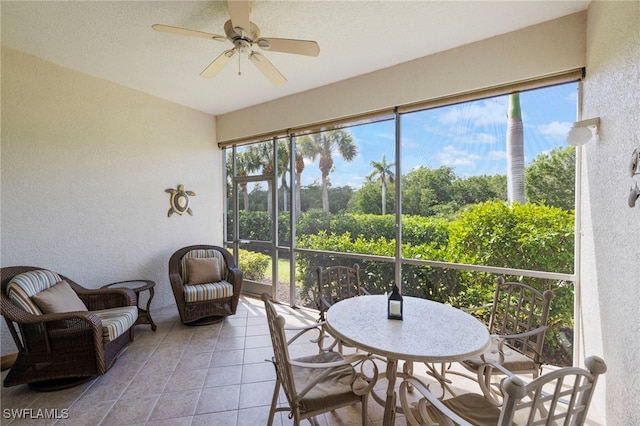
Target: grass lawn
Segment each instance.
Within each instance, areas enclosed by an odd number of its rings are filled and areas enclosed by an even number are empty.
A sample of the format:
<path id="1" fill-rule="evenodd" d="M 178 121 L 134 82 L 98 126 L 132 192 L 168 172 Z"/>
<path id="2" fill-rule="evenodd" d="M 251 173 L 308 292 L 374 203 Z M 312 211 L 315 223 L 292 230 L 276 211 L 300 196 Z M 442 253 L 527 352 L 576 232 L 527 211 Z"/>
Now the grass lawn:
<path id="1" fill-rule="evenodd" d="M 279 283 L 284 283 L 288 285 L 290 282 L 290 259 L 278 259 L 278 279 Z"/>

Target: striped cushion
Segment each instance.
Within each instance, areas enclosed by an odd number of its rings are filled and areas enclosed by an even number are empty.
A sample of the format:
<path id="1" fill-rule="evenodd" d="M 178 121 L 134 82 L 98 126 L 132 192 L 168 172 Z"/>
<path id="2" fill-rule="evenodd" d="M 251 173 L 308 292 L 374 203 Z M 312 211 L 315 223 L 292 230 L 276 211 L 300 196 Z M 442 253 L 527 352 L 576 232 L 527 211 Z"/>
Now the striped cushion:
<path id="1" fill-rule="evenodd" d="M 233 285 L 226 281 L 222 281 L 217 283 L 197 284 L 187 285 L 183 286 L 183 290 L 185 302 L 194 302 L 231 297 L 233 296 Z"/>
<path id="2" fill-rule="evenodd" d="M 131 328 L 137 320 L 138 314 L 138 310 L 136 306 L 126 306 L 94 311 L 93 312 L 101 319 L 103 328 L 103 339 L 105 343 L 109 342 L 115 339 Z"/>
<path id="3" fill-rule="evenodd" d="M 43 314 L 38 307 L 30 298 L 40 292 L 63 280 L 60 276 L 54 272 L 46 270 L 33 270 L 15 276 L 6 287 L 7 295 L 12 302 L 19 307 L 27 312 L 37 315 Z"/>
<path id="4" fill-rule="evenodd" d="M 187 258 L 210 258 L 214 257 L 218 259 L 219 263 L 219 269 L 221 272 L 223 281 L 227 278 L 226 275 L 226 266 L 223 255 L 217 250 L 213 249 L 199 249 L 195 250 L 192 250 L 183 256 L 180 263 L 180 274 L 182 278 L 184 283 L 189 283 L 189 273 L 187 263 Z"/>

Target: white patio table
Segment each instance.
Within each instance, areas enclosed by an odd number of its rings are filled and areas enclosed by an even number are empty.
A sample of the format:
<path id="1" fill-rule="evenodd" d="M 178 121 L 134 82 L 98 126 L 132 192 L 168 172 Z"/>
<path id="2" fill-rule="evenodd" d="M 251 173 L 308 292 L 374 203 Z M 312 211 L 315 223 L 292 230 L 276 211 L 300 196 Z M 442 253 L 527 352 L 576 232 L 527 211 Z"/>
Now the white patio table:
<path id="1" fill-rule="evenodd" d="M 326 324 L 329 331 L 344 342 L 367 352 L 387 358 L 386 376 L 388 380 L 383 425 L 390 426 L 394 424 L 396 409 L 396 397 L 395 386 L 398 360 L 426 363 L 435 363 L 461 361 L 484 352 L 490 345 L 489 333 L 485 325 L 477 319 L 465 312 L 444 304 L 424 299 L 403 296 L 403 321 L 387 319 L 387 299 L 385 295 L 357 296 L 333 304 L 326 313 Z"/>

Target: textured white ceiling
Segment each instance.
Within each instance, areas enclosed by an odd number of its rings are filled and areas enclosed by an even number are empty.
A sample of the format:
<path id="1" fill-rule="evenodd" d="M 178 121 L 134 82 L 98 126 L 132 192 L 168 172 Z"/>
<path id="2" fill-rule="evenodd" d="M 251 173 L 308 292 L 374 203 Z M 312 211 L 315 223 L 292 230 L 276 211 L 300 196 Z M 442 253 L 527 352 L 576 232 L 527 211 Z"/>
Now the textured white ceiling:
<path id="1" fill-rule="evenodd" d="M 208 64 L 231 44 L 152 31 L 151 25 L 158 23 L 224 35 L 223 24 L 229 17 L 225 1 L 53 1 L 39 2 L 2 0 L 1 5 L 1 40 L 3 45 L 37 56 L 46 60 L 187 106 L 216 115 L 232 111 L 384 68 L 431 54 L 584 10 L 588 7 L 589 0 L 564 1 L 252 1 L 251 20 L 260 28 L 262 36 L 316 40 L 320 46 L 320 56 L 312 57 L 262 51 L 289 81 L 284 87 L 275 87 L 243 56 L 236 58 L 214 79 L 204 79 L 198 75 Z"/>

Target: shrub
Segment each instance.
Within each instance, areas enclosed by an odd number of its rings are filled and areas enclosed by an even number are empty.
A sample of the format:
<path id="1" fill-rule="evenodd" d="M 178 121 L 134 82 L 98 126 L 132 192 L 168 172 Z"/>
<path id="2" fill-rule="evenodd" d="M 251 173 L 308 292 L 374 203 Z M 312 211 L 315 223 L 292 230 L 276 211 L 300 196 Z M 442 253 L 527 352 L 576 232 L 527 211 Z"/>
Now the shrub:
<path id="1" fill-rule="evenodd" d="M 264 254 L 241 249 L 239 251 L 239 268 L 243 273 L 243 278 L 255 281 L 259 281 L 266 277 L 266 271 L 270 264 L 271 258 Z"/>
<path id="2" fill-rule="evenodd" d="M 496 266 L 520 269 L 571 273 L 573 269 L 574 237 L 574 225 L 572 213 L 560 208 L 528 203 L 510 206 L 503 202 L 488 202 L 474 206 L 463 212 L 457 220 L 451 222 L 447 253 L 448 261 L 459 263 Z M 549 289 L 553 291 L 555 296 L 551 303 L 548 331 L 545 340 L 545 348 L 552 353 L 560 349 L 557 333 L 564 327 L 573 328 L 573 308 L 574 294 L 573 283 L 561 281 L 557 282 L 547 279 L 525 278 L 518 276 L 504 277 L 509 281 L 522 281 L 541 291 Z M 495 274 L 475 274 L 468 271 L 459 271 L 460 280 L 465 283 L 465 289 L 460 295 L 464 306 L 478 306 L 491 302 L 492 292 L 494 286 Z"/>
<path id="3" fill-rule="evenodd" d="M 310 234 L 315 235 L 321 232 L 329 232 L 331 214 L 326 212 L 321 209 L 312 209 L 302 213 L 299 222 L 296 227 L 296 231 L 298 235 L 305 234 Z"/>

